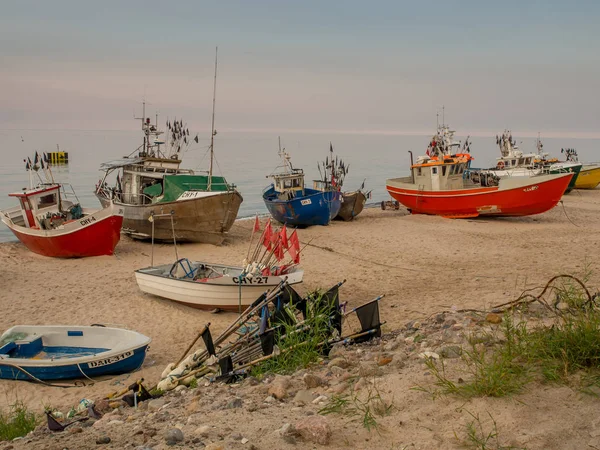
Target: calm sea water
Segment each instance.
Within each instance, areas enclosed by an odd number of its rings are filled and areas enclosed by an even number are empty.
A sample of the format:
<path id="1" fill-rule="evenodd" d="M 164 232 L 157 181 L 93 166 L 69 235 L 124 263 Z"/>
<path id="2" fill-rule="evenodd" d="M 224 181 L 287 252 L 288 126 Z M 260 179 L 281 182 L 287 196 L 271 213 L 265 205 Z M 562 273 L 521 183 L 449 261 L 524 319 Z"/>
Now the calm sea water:
<path id="1" fill-rule="evenodd" d="M 101 163 L 128 155 L 142 143 L 140 130 L 124 131 L 64 131 L 0 130 L 0 209 L 16 205 L 14 199 L 8 197 L 8 193 L 20 190 L 28 185 L 28 175 L 24 167 L 23 158 L 33 157 L 34 151 L 54 151 L 59 143 L 60 149 L 69 152 L 69 166 L 53 167 L 55 180 L 72 184 L 83 206 L 98 207 L 99 203 L 93 194 L 94 187 L 102 173 L 98 170 Z M 307 182 L 318 177 L 317 162 L 328 156 L 329 142 L 333 143 L 336 154 L 350 166 L 343 189 L 351 190 L 359 187 L 365 178 L 365 188 L 373 190 L 373 202 L 389 198 L 385 188 L 385 180 L 392 177 L 407 176 L 410 161 L 407 151 L 411 149 L 416 156 L 424 154 L 430 136 L 403 136 L 347 134 L 297 134 L 287 133 L 281 136 L 283 146 L 291 153 L 293 166 L 304 168 Z M 238 217 L 246 217 L 267 212 L 261 197 L 262 189 L 270 183 L 265 177 L 273 171 L 280 161 L 277 155 L 278 142 L 276 134 L 237 132 L 224 132 L 217 135 L 215 145 L 217 163 L 214 174 L 223 174 L 230 183 L 236 184 L 244 199 Z M 552 155 L 560 157 L 561 147 L 576 147 L 582 161 L 599 160 L 600 139 L 544 139 L 544 149 Z M 490 167 L 499 153 L 493 137 L 473 137 L 471 147 L 476 167 Z M 208 168 L 207 139 L 190 147 L 183 156 L 183 167 L 200 171 Z M 535 138 L 518 139 L 521 149 L 525 152 L 534 150 Z M 0 222 L 0 242 L 15 239 L 9 229 Z M 464 140 L 464 136 L 456 136 L 457 140 Z"/>

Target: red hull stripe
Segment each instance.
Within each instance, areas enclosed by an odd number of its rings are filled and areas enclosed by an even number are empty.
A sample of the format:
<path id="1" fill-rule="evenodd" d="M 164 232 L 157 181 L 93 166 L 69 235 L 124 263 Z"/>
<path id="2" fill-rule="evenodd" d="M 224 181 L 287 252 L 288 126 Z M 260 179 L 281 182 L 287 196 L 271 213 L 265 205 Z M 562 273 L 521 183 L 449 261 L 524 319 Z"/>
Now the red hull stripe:
<path id="1" fill-rule="evenodd" d="M 421 191 L 398 188 L 388 185 L 387 189 L 391 196 L 415 213 L 438 215 L 449 217 L 472 217 L 484 214 L 503 216 L 522 216 L 542 213 L 554 207 L 560 200 L 570 181 L 571 177 L 560 177 L 554 179 L 513 189 L 502 190 L 487 188 L 470 190 L 446 191 Z"/>

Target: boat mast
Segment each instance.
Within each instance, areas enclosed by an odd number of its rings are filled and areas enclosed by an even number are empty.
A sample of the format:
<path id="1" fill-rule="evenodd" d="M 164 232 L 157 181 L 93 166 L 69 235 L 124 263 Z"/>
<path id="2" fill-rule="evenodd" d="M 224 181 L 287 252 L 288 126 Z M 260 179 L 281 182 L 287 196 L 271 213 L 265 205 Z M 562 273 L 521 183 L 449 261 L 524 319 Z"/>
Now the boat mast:
<path id="1" fill-rule="evenodd" d="M 218 52 L 218 47 L 216 47 L 215 52 L 215 71 L 214 75 L 213 96 L 212 120 L 211 131 L 210 156 L 209 176 L 207 188 L 207 191 L 211 191 L 212 183 L 213 166 L 214 154 L 214 146 L 215 126 L 214 127 L 215 119 L 215 113 L 216 91 L 217 70 Z"/>

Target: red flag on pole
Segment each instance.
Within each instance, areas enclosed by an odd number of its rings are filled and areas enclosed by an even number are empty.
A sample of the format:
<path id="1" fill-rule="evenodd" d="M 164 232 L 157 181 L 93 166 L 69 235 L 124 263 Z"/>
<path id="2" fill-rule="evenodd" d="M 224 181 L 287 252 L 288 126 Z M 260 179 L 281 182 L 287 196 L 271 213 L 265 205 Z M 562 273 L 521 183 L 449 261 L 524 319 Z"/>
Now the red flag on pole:
<path id="1" fill-rule="evenodd" d="M 275 249 L 274 254 L 278 261 L 281 261 L 284 257 L 284 252 L 281 240 L 279 240 L 276 245 Z"/>
<path id="2" fill-rule="evenodd" d="M 287 233 L 286 225 L 284 224 L 279 234 L 282 247 L 282 249 L 287 249 L 289 248 L 289 244 L 288 240 Z"/>
<path id="3" fill-rule="evenodd" d="M 292 258 L 294 263 L 298 264 L 300 261 L 300 245 L 297 234 L 296 230 L 295 229 L 291 235 L 290 234 L 289 241 L 289 253 Z"/>
<path id="4" fill-rule="evenodd" d="M 262 243 L 269 251 L 271 248 L 272 232 L 272 228 L 270 218 L 265 227 L 265 229 L 263 235 L 263 239 Z"/>
<path id="5" fill-rule="evenodd" d="M 260 231 L 260 224 L 259 219 L 257 214 L 256 213 L 255 221 L 253 229 L 253 233 Z"/>

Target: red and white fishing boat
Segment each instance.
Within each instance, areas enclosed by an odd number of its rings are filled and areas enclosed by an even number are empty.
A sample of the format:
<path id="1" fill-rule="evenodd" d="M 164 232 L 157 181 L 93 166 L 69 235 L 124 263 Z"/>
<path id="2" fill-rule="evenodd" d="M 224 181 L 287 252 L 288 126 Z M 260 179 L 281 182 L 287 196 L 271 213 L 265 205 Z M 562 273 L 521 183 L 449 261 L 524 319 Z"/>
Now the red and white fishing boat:
<path id="1" fill-rule="evenodd" d="M 452 140 L 453 132 L 442 126 L 445 135 L 439 131 L 428 151 L 428 155 L 419 157 L 414 165 L 411 157 L 411 176 L 403 178 L 387 179 L 386 187 L 391 196 L 409 209 L 411 213 L 438 215 L 450 218 L 468 218 L 483 215 L 506 216 L 524 216 L 542 213 L 557 205 L 572 179 L 573 173 L 545 174 L 519 177 L 499 178 L 491 174 L 480 173 L 466 174 L 472 157 L 467 143 L 463 153 L 449 154 L 454 145 Z"/>
<path id="2" fill-rule="evenodd" d="M 0 211 L 0 219 L 30 251 L 46 256 L 65 258 L 107 255 L 111 255 L 120 238 L 120 232 L 123 220 L 123 208 L 112 203 L 102 209 L 93 209 L 82 208 L 70 184 L 61 184 L 51 181 L 19 192 L 8 194 L 20 201 L 18 206 Z M 30 172 L 30 186 L 31 184 L 31 171 L 37 167 L 37 154 L 35 165 L 28 161 L 26 167 Z M 72 197 L 75 202 L 70 200 L 65 188 L 70 187 Z M 42 158 L 41 166 L 44 172 L 49 172 L 49 168 L 45 166 Z"/>

